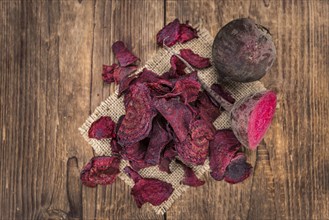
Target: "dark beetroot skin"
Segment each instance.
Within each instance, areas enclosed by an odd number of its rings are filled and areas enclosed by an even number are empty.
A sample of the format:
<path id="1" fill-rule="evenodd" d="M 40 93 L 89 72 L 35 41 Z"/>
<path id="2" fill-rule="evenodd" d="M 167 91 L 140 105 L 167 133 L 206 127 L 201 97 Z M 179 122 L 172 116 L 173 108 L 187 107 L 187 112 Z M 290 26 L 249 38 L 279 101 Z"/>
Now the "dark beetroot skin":
<path id="1" fill-rule="evenodd" d="M 212 49 L 213 62 L 221 79 L 228 79 L 240 82 L 250 82 L 258 80 L 264 76 L 266 72 L 270 69 L 274 62 L 276 57 L 276 50 L 271 35 L 268 30 L 264 27 L 255 23 L 251 19 L 243 18 L 231 21 L 220 30 L 215 38 Z"/>
<path id="2" fill-rule="evenodd" d="M 252 150 L 255 150 L 257 146 L 263 138 L 266 132 L 269 127 L 274 116 L 276 105 L 276 94 L 272 91 L 265 91 L 249 95 L 235 104 L 231 112 L 232 125 L 232 129 L 234 133 L 237 138 L 244 146 L 248 147 Z"/>

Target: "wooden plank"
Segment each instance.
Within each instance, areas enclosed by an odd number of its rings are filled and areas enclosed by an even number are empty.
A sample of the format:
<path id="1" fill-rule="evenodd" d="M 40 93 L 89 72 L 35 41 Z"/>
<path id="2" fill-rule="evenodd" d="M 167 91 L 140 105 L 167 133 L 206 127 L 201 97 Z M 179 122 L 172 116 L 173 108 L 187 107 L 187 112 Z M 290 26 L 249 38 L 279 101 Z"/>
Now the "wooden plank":
<path id="1" fill-rule="evenodd" d="M 92 58 L 91 111 L 92 111 L 115 90 L 113 87 L 103 83 L 101 76 L 102 68 L 102 64 L 111 64 L 116 61 L 112 52 L 111 45 L 118 40 L 122 40 L 141 60 L 140 65 L 143 65 L 156 51 L 155 35 L 162 26 L 164 17 L 163 0 L 141 0 L 137 1 L 133 0 L 122 1 L 118 0 L 115 1 L 110 0 L 106 1 L 96 1 L 95 7 L 94 18 L 93 58 Z M 97 192 L 97 206 L 95 210 L 94 218 L 99 219 L 103 219 L 107 218 L 114 219 L 162 219 L 163 217 L 155 214 L 154 210 L 149 207 L 143 207 L 143 209 L 138 209 L 130 193 L 130 189 L 122 180 L 117 180 L 111 187 L 98 187 Z M 83 199 L 83 203 L 90 203 L 87 197 Z"/>
<path id="2" fill-rule="evenodd" d="M 328 168 L 328 151 L 323 148 L 329 144 L 328 127 L 324 122 L 328 117 L 328 88 L 329 78 L 327 73 L 329 64 L 328 47 L 329 42 L 328 23 L 329 3 L 325 1 L 214 1 L 180 1 L 168 0 L 166 6 L 167 11 L 166 22 L 172 21 L 176 16 L 182 20 L 189 20 L 194 24 L 201 21 L 214 37 L 219 28 L 234 18 L 243 17 L 251 17 L 271 30 L 277 49 L 277 61 L 266 77 L 261 80 L 266 86 L 278 92 L 279 98 L 279 103 L 277 112 L 271 128 L 265 138 L 266 145 L 258 149 L 254 175 L 246 183 L 230 186 L 224 183 L 216 183 L 207 176 L 207 186 L 191 190 L 167 212 L 167 219 L 185 219 L 187 215 L 194 219 L 228 219 L 262 219 L 266 218 L 295 219 L 328 219 L 328 172 L 324 171 Z"/>

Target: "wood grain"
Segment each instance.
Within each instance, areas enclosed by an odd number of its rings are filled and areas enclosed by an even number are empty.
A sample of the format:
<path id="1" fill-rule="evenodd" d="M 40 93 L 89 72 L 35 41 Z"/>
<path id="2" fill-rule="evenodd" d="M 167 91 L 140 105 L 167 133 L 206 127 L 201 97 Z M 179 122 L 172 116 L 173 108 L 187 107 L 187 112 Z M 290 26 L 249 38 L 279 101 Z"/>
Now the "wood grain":
<path id="1" fill-rule="evenodd" d="M 329 2 L 324 0 L 247 0 L 243 1 L 201 0 L 58 0 L 38 1 L 2 0 L 0 4 L 0 119 L 0 219 L 292 219 L 329 219 L 329 152 L 326 148 L 329 144 L 329 109 Z M 93 189 L 82 187 L 79 181 L 79 171 L 93 155 L 91 148 L 79 134 L 78 128 L 92 111 L 115 89 L 103 83 L 100 74 L 103 64 L 111 64 L 114 60 L 111 50 L 112 42 L 122 39 L 142 60 L 141 65 L 156 52 L 155 35 L 162 26 L 177 17 L 195 24 L 199 22 L 214 36 L 221 27 L 232 19 L 240 17 L 251 17 L 270 29 L 277 49 L 277 59 L 272 69 L 262 80 L 265 85 L 278 93 L 279 100 L 275 119 L 263 143 L 256 152 L 249 153 L 250 162 L 255 166 L 254 175 L 242 184 L 232 185 L 212 180 L 209 175 L 204 176 L 207 182 L 203 187 L 190 189 L 177 201 L 165 216 L 157 216 L 148 206 L 139 211 L 130 195 L 130 189 L 119 179 L 112 186 Z"/>

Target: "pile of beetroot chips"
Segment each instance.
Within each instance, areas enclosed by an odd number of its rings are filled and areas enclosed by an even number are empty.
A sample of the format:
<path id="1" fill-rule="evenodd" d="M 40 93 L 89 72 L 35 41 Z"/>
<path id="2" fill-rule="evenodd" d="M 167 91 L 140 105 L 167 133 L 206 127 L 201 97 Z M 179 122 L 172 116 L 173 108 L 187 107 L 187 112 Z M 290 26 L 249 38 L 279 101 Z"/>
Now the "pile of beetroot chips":
<path id="1" fill-rule="evenodd" d="M 111 139 L 111 156 L 102 156 L 94 157 L 83 169 L 81 173 L 81 180 L 83 184 L 90 187 L 111 184 L 120 172 L 119 167 L 121 160 L 129 161 L 130 166 L 124 168 L 124 172 L 135 182 L 131 192 L 139 208 L 145 203 L 150 203 L 155 206 L 159 205 L 168 199 L 174 190 L 172 184 L 156 179 L 144 178 L 138 174 L 138 170 L 152 166 L 158 166 L 159 170 L 171 174 L 170 163 L 174 162 L 180 164 L 185 174 L 180 184 L 196 187 L 206 183 L 197 177 L 191 167 L 198 165 L 203 165 L 208 157 L 210 162 L 211 175 L 216 181 L 224 180 L 230 183 L 237 183 L 243 181 L 251 174 L 252 168 L 246 161 L 246 157 L 242 150 L 242 146 L 231 130 L 216 130 L 213 123 L 221 113 L 221 107 L 213 101 L 207 92 L 201 90 L 201 86 L 197 76 L 197 71 L 186 73 L 186 65 L 175 54 L 170 58 L 170 70 L 160 75 L 145 68 L 140 72 L 132 75 L 137 69 L 136 63 L 139 59 L 127 49 L 123 42 L 119 41 L 113 44 L 112 49 L 118 63 L 110 66 L 104 65 L 102 74 L 104 82 L 109 83 L 114 82 L 119 85 L 119 96 L 124 95 L 125 115 L 121 116 L 116 124 L 109 116 L 103 116 L 93 122 L 88 133 L 89 138 L 102 139 Z M 157 44 L 171 46 L 178 42 L 182 43 L 197 37 L 197 31 L 187 24 L 181 24 L 177 18 L 157 33 Z M 196 69 L 207 68 L 211 66 L 209 58 L 201 57 L 190 49 L 181 49 L 180 56 Z M 229 93 L 217 84 L 213 86 L 214 91 L 232 103 L 236 102 Z"/>

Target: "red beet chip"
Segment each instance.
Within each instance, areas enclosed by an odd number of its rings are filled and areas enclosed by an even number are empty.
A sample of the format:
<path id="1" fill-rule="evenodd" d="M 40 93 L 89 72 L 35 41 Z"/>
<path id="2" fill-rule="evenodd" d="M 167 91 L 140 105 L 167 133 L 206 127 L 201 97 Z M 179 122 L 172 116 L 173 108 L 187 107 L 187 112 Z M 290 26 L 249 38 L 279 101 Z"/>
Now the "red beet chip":
<path id="1" fill-rule="evenodd" d="M 179 157 L 184 164 L 191 165 L 203 165 L 208 156 L 209 144 L 205 144 L 201 146 L 199 146 L 192 142 L 191 138 L 189 135 L 186 140 L 182 142 L 179 142 L 175 143 L 175 147 L 177 151 Z"/>
<path id="2" fill-rule="evenodd" d="M 199 110 L 199 114 L 201 118 L 211 123 L 212 123 L 219 117 L 221 113 L 219 108 L 213 103 L 207 94 L 208 93 L 203 92 L 199 92 L 196 104 L 196 108 Z"/>
<path id="3" fill-rule="evenodd" d="M 151 97 L 150 92 L 146 85 L 141 83 L 137 83 L 131 86 L 129 94 L 125 96 L 125 102 L 126 110 L 126 114 L 119 129 L 117 134 L 118 138 L 118 143 L 123 146 L 135 143 L 143 139 L 148 136 L 151 130 L 152 126 L 152 121 L 156 114 L 156 112 L 153 108 L 151 104 Z"/>
<path id="4" fill-rule="evenodd" d="M 140 59 L 137 57 L 128 50 L 125 45 L 122 41 L 116 41 L 112 46 L 112 48 L 113 52 L 121 67 L 125 67 L 132 64 L 138 60 Z"/>
<path id="5" fill-rule="evenodd" d="M 105 138 L 111 138 L 115 137 L 114 128 L 115 130 L 115 122 L 108 116 L 101 116 L 101 117 L 92 123 L 90 129 L 89 127 L 88 136 L 89 138 L 93 138 L 99 140 Z"/>
<path id="6" fill-rule="evenodd" d="M 145 178 L 141 177 L 138 173 L 129 167 L 124 167 L 124 171 L 128 176 L 132 178 L 135 184 L 132 188 L 131 190 L 131 194 L 134 198 L 138 208 L 141 208 L 143 204 L 148 202 L 155 206 L 157 206 L 161 204 L 168 199 L 173 192 L 174 190 L 171 184 L 157 179 L 149 178 Z"/>
<path id="7" fill-rule="evenodd" d="M 114 70 L 113 75 L 115 81 L 118 85 L 125 77 L 127 77 L 137 70 L 138 67 L 134 65 L 130 65 L 132 66 L 122 67 L 118 67 Z"/>
<path id="8" fill-rule="evenodd" d="M 194 187 L 197 187 L 202 185 L 206 182 L 204 181 L 199 179 L 195 174 L 192 168 L 189 167 L 180 161 L 178 160 L 175 161 L 182 166 L 184 171 L 184 177 L 182 181 L 179 183 L 186 185 Z"/>
<path id="9" fill-rule="evenodd" d="M 162 151 L 165 147 L 172 139 L 171 135 L 162 127 L 159 120 L 154 120 L 153 122 L 153 126 L 149 136 L 150 140 L 149 143 L 145 157 L 145 161 L 150 164 L 154 165 L 158 164 L 160 160 L 160 156 Z"/>
<path id="10" fill-rule="evenodd" d="M 210 174 L 214 179 L 219 181 L 223 179 L 224 177 L 225 171 L 227 167 L 230 163 L 232 159 L 241 146 L 241 144 L 237 139 L 232 131 L 228 129 L 224 129 L 222 130 L 217 130 L 215 134 L 214 140 L 210 141 L 209 166 L 210 165 L 211 170 Z"/>
<path id="11" fill-rule="evenodd" d="M 200 119 L 193 121 L 190 125 L 191 138 L 192 138 L 193 143 L 199 146 L 208 145 L 209 145 L 209 141 L 214 139 L 215 130 L 214 126 L 210 123 L 202 119 Z"/>
<path id="12" fill-rule="evenodd" d="M 115 81 L 114 76 L 114 72 L 116 68 L 117 70 L 118 65 L 116 64 L 112 64 L 111 66 L 105 65 L 103 65 L 103 67 L 102 78 L 105 83 L 111 83 Z"/>
<path id="13" fill-rule="evenodd" d="M 191 40 L 195 38 L 198 38 L 197 31 L 197 30 L 193 28 L 193 27 L 188 24 L 188 20 L 186 23 L 187 24 L 180 24 L 180 29 L 179 33 L 180 35 L 178 41 L 182 43 L 186 42 L 187 41 Z"/>
<path id="14" fill-rule="evenodd" d="M 172 68 L 177 74 L 178 75 L 184 75 L 186 74 L 185 70 L 186 66 L 183 61 L 180 60 L 177 56 L 173 55 L 170 60 L 170 63 Z"/>
<path id="15" fill-rule="evenodd" d="M 174 147 L 174 143 L 172 140 L 165 148 L 161 155 L 159 164 L 158 165 L 158 166 L 160 170 L 168 173 L 169 174 L 171 173 L 170 166 L 169 166 L 172 161 L 177 155 L 177 153 Z"/>
<path id="16" fill-rule="evenodd" d="M 98 185 L 107 185 L 113 183 L 120 172 L 119 168 L 120 162 L 120 158 L 119 158 L 115 156 L 107 157 L 109 156 L 102 156 L 98 157 L 93 157 L 85 166 L 81 172 L 80 177 L 81 180 L 83 184 L 89 187 L 95 187 Z"/>
<path id="17" fill-rule="evenodd" d="M 252 172 L 252 166 L 248 163 L 246 161 L 246 155 L 245 157 L 244 153 L 237 153 L 230 163 L 226 168 L 224 180 L 229 183 L 234 184 L 241 182 L 247 178 L 249 177 Z"/>
<path id="18" fill-rule="evenodd" d="M 191 75 L 190 74 L 185 76 L 178 79 L 175 84 L 173 91 L 164 95 L 159 97 L 167 98 L 179 96 L 185 104 L 192 102 L 193 102 L 197 99 L 198 95 L 199 92 L 201 88 L 201 84 Z"/>
<path id="19" fill-rule="evenodd" d="M 174 99 L 167 100 L 163 98 L 157 100 L 155 100 L 154 103 L 155 108 L 159 111 L 162 116 L 166 119 L 173 129 L 175 134 L 179 140 L 179 141 L 183 142 L 187 137 L 189 130 L 188 126 L 193 117 L 191 110 L 185 105 L 178 100 Z"/>
<path id="20" fill-rule="evenodd" d="M 185 60 L 192 66 L 196 68 L 200 68 L 200 69 L 209 67 L 211 66 L 210 59 L 208 58 L 201 57 L 200 55 L 196 54 L 190 49 L 181 49 L 180 52 L 181 57 Z"/>
<path id="21" fill-rule="evenodd" d="M 142 144 L 139 142 L 137 142 L 132 144 L 124 146 L 122 149 L 122 157 L 123 159 L 131 161 L 132 160 L 143 160 L 143 159 L 145 155 L 146 147 Z"/>
<path id="22" fill-rule="evenodd" d="M 235 103 L 235 99 L 233 98 L 231 93 L 225 90 L 224 90 L 222 86 L 218 84 L 213 84 L 211 87 L 211 89 L 215 92 L 220 96 L 230 103 L 233 104 Z"/>
<path id="23" fill-rule="evenodd" d="M 110 143 L 111 153 L 114 154 L 121 155 L 122 150 L 122 146 L 118 144 L 116 138 L 112 138 Z"/>
<path id="24" fill-rule="evenodd" d="M 171 46 L 175 44 L 178 40 L 180 36 L 180 22 L 176 17 L 176 19 L 168 24 L 159 31 L 156 36 L 158 46 L 162 46 L 164 42 L 164 44 L 170 47 Z"/>
<path id="25" fill-rule="evenodd" d="M 132 77 L 127 76 L 120 81 L 119 82 L 119 86 L 118 97 L 119 97 L 128 90 L 133 81 L 136 81 L 137 77 L 135 76 L 130 76 Z"/>

